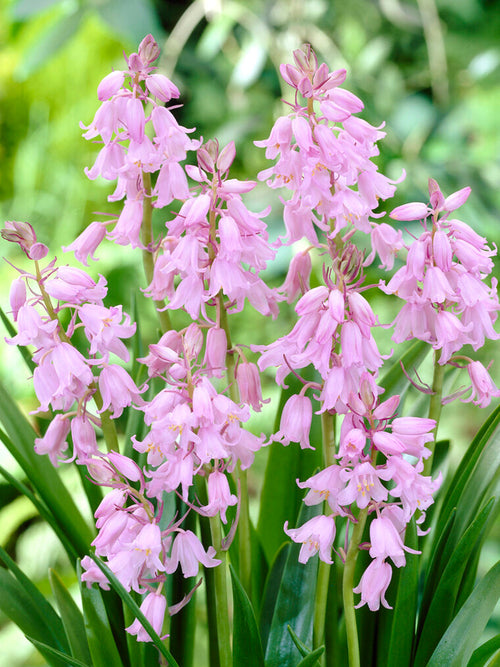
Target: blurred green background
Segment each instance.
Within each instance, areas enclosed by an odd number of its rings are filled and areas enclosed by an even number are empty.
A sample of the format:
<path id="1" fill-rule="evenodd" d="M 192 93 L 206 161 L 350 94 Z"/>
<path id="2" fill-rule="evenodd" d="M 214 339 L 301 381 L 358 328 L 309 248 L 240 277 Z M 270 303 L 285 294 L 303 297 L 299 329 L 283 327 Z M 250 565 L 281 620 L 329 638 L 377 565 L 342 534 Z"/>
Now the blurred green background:
<path id="1" fill-rule="evenodd" d="M 94 162 L 98 147 L 82 139 L 79 122 L 90 123 L 97 107 L 96 85 L 112 68 L 123 69 L 122 51 L 133 52 L 145 34 L 152 32 L 162 48 L 160 67 L 180 88 L 183 107 L 176 112 L 181 123 L 206 139 L 217 137 L 222 145 L 234 139 L 238 153 L 234 176 L 253 179 L 258 171 L 267 167 L 263 151 L 253 146 L 253 140 L 267 137 L 274 119 L 283 111 L 282 97 L 289 97 L 276 74 L 280 62 L 291 62 L 291 51 L 308 41 L 331 69 L 344 67 L 349 71 L 345 87 L 360 96 L 366 105 L 361 117 L 376 126 L 385 121 L 387 136 L 380 144 L 379 168 L 389 176 L 398 178 L 404 165 L 407 175 L 389 208 L 411 200 L 427 200 L 427 177 L 437 179 L 446 195 L 468 184 L 474 190 L 460 217 L 493 242 L 500 240 L 499 214 L 500 201 L 500 4 L 494 0 L 289 0 L 240 2 L 209 0 L 191 2 L 155 0 L 1 0 L 0 7 L 0 218 L 30 221 L 39 236 L 64 261 L 75 261 L 59 252 L 94 219 L 95 212 L 119 210 L 105 199 L 114 186 L 102 181 L 88 181 L 82 170 Z M 6 485 L 0 486 L 0 542 L 14 552 L 23 568 L 44 586 L 47 566 L 58 560 L 56 540 L 36 519 L 27 500 L 10 498 Z M 105 247 L 92 271 L 106 273 L 109 281 L 116 279 L 110 301 L 129 305 L 131 291 L 144 284 L 136 253 Z M 1 346 L 0 375 L 30 410 L 34 407 L 29 380 L 19 369 L 19 359 L 13 349 Z M 452 426 L 442 432 L 465 444 L 487 413 L 457 405 Z M 43 665 L 25 642 L 16 643 L 7 659 L 3 649 L 17 634 L 0 619 L 0 645 L 7 665 Z M 246 201 L 256 211 L 275 204 L 268 221 L 272 237 L 281 232 L 280 211 L 275 194 L 261 185 Z M 8 310 L 8 288 L 14 272 L 5 262 L 0 265 L 0 303 Z M 24 261 L 17 250 L 4 243 L 1 254 L 18 265 Z M 279 281 L 289 259 L 285 252 L 276 264 L 271 280 Z M 255 327 L 258 342 L 268 342 L 271 330 L 259 320 Z M 490 345 L 481 357 L 487 362 L 498 355 L 498 346 Z M 486 551 L 487 562 L 495 558 L 494 543 Z M 1 453 L 0 462 L 14 468 Z M 499 382 L 500 372 L 494 366 L 493 375 Z M 286 320 L 277 336 L 288 330 Z M 30 555 L 36 542 L 37 559 Z"/>

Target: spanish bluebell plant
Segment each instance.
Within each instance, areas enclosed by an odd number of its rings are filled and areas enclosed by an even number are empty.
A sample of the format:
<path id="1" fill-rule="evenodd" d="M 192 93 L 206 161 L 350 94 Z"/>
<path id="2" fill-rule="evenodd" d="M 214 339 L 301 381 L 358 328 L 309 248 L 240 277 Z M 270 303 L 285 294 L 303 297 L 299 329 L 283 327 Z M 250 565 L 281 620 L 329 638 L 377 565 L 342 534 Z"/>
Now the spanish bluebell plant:
<path id="1" fill-rule="evenodd" d="M 394 207 L 389 217 L 398 222 L 420 221 L 421 235 L 383 221 L 379 203 L 392 199 L 398 184 L 380 173 L 375 161 L 384 132 L 359 117 L 364 103 L 345 88 L 346 70 L 330 71 L 308 45 L 293 52 L 294 64 L 281 65 L 281 76 L 295 93 L 288 114 L 277 119 L 268 139 L 254 142 L 275 163 L 256 177 L 270 188 L 281 189 L 285 233 L 272 243 L 265 220 L 270 211 L 251 212 L 244 198 L 257 184 L 230 176 L 237 147 L 199 138 L 175 119 L 179 89 L 154 66 L 160 50 L 150 34 L 126 60 L 126 69 L 108 74 L 96 89 L 101 105 L 83 135 L 101 147 L 86 176 L 116 183 L 108 201 L 122 202 L 121 213 L 91 224 L 65 247 L 86 268 L 106 240 L 135 249 L 141 257 L 147 281 L 138 295 L 152 302 L 160 331 L 141 353 L 143 330 L 119 304 L 107 306 L 107 277 L 58 262 L 27 222 L 6 222 L 1 237 L 19 245 L 29 261 L 12 283 L 8 344 L 28 349 L 39 413 L 50 419 L 46 428 L 30 443 L 37 455 L 47 455 L 56 469 L 73 462 L 81 472 L 96 522 L 89 539 L 70 516 L 77 508 L 54 508 L 42 480 L 53 476 L 28 453 L 29 425 L 15 427 L 6 397 L 2 414 L 4 442 L 21 462 L 37 502 L 78 567 L 84 611 L 70 605 L 63 585 L 53 574 L 52 585 L 59 608 L 60 637 L 37 638 L 34 618 L 23 619 L 23 629 L 51 664 L 109 664 L 109 656 L 119 664 L 193 664 L 194 608 L 199 586 L 205 586 L 209 636 L 206 664 L 211 665 L 415 665 L 474 664 L 500 650 L 494 642 L 476 648 L 500 587 L 498 566 L 474 588 L 478 548 L 498 512 L 495 435 L 500 413 L 496 410 L 479 432 L 452 481 L 447 484 L 439 468 L 447 445 L 436 438 L 443 405 L 457 399 L 486 408 L 500 393 L 482 362 L 468 355 L 499 336 L 493 327 L 500 307 L 492 272 L 495 250 L 469 225 L 452 217 L 471 193 L 468 187 L 446 197 L 433 179 L 429 179 L 429 202 Z M 279 319 L 281 303 L 296 304 L 292 331 L 266 344 L 233 340 L 232 315 L 252 308 L 263 318 Z M 249 428 L 250 418 L 266 404 L 260 378 L 272 367 L 281 393 L 276 422 L 259 434 Z M 262 449 L 270 449 L 257 528 L 250 519 L 247 472 Z M 295 250 L 282 286 L 268 286 L 263 274 L 284 244 Z M 393 323 L 382 323 L 370 303 L 375 292 L 399 297 L 404 303 Z M 465 369 L 468 383 L 445 396 L 446 370 Z M 381 353 L 373 333 L 379 326 L 392 327 L 395 348 Z M 433 379 L 426 385 L 417 372 L 430 346 L 434 350 Z M 405 397 L 409 386 L 422 392 L 423 402 L 407 415 Z M 27 596 L 34 594 L 7 555 L 0 554 Z M 365 275 L 377 256 L 384 274 L 377 285 Z M 115 591 L 127 611 L 116 617 L 117 598 L 98 589 Z M 164 218 L 161 233 L 153 232 L 153 213 Z M 140 652 L 129 636 L 156 648 Z M 292 462 L 299 479 L 281 474 Z M 122 414 L 135 428 L 122 433 Z M 272 512 L 281 523 L 277 537 Z M 70 631 L 70 614 L 79 621 Z"/>

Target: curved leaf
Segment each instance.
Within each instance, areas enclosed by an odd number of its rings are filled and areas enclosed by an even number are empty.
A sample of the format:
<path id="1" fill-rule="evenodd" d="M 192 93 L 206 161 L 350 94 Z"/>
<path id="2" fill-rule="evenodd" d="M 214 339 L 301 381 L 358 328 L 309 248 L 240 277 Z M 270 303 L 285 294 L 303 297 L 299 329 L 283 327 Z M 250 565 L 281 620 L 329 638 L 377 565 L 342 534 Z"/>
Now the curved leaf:
<path id="1" fill-rule="evenodd" d="M 315 593 L 317 577 L 318 563 L 317 555 L 310 559 L 306 564 L 299 563 L 298 556 L 302 545 L 293 542 L 288 553 L 280 584 L 265 653 L 266 667 L 281 667 L 293 664 L 300 658 L 300 654 L 287 628 L 289 625 L 304 644 L 312 643 Z M 302 524 L 317 514 L 319 510 L 318 506 L 304 506 L 299 516 L 298 525 Z"/>
<path id="2" fill-rule="evenodd" d="M 500 560 L 480 581 L 455 618 L 442 638 L 427 664 L 427 667 L 459 667 L 467 665 L 468 661 L 473 654 L 475 645 L 479 640 L 491 614 L 500 596 Z"/>
<path id="3" fill-rule="evenodd" d="M 90 667 L 90 663 L 85 663 L 62 652 L 57 650 L 52 647 L 25 634 L 26 637 L 38 650 L 47 660 L 49 664 L 56 664 L 51 658 L 57 658 L 57 664 L 61 664 L 70 665 L 76 667 Z"/>
<path id="4" fill-rule="evenodd" d="M 483 667 L 487 664 L 489 659 L 493 657 L 495 653 L 500 652 L 500 634 L 498 634 L 483 644 L 474 651 L 466 667 Z"/>
<path id="5" fill-rule="evenodd" d="M 285 565 L 286 564 L 291 544 L 286 542 L 278 551 L 268 574 L 264 589 L 259 617 L 259 623 L 261 640 L 263 649 L 266 649 L 268 638 L 276 603 Z"/>
<path id="6" fill-rule="evenodd" d="M 59 576 L 54 570 L 49 569 L 49 580 L 61 617 L 64 628 L 69 644 L 71 650 L 71 654 L 75 659 L 87 664 L 91 664 L 91 658 L 85 632 L 85 627 L 82 613 L 74 601 L 71 595 Z"/>
<path id="7" fill-rule="evenodd" d="M 470 556 L 477 548 L 478 542 L 493 505 L 493 498 L 486 506 L 464 534 L 446 566 L 432 597 L 432 600 L 421 631 L 414 663 L 414 667 L 424 667 L 440 639 L 444 634 L 453 616 L 455 604 L 464 571 Z"/>
<path id="8" fill-rule="evenodd" d="M 232 565 L 230 565 L 231 578 L 232 584 L 234 607 L 233 638 L 233 667 L 264 667 L 264 658 L 258 629 L 254 612 L 249 599 L 243 587 L 240 582 Z"/>

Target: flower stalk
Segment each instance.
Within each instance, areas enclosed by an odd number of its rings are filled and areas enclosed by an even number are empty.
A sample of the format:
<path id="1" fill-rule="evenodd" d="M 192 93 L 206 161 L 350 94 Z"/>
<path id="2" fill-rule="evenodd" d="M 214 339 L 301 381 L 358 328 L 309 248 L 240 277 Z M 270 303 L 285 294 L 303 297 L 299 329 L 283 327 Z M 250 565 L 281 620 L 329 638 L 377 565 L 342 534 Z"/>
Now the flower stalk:
<path id="1" fill-rule="evenodd" d="M 222 550 L 222 534 L 220 516 L 210 517 L 210 525 L 212 537 L 212 541 L 218 557 L 221 561 L 221 564 L 213 570 L 213 575 L 217 615 L 217 633 L 219 652 L 220 667 L 231 667 L 232 663 L 230 640 L 230 629 L 228 603 L 227 576 L 227 552 Z"/>
<path id="2" fill-rule="evenodd" d="M 359 551 L 358 547 L 361 541 L 368 513 L 366 508 L 360 511 L 357 522 L 354 526 L 349 544 L 344 567 L 343 582 L 342 587 L 347 641 L 349 661 L 349 667 L 360 667 L 360 657 L 358 636 L 353 594 L 355 567 L 357 558 Z"/>

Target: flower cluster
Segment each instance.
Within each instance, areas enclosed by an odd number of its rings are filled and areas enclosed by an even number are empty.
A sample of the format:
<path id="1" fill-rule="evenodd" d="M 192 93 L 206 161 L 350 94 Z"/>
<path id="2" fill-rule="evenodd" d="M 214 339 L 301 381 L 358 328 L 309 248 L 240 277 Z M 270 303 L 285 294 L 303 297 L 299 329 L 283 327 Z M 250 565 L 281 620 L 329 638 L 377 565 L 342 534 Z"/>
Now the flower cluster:
<path id="1" fill-rule="evenodd" d="M 486 339 L 498 340 L 500 336 L 493 328 L 500 306 L 497 293 L 497 280 L 492 278 L 490 287 L 484 282 L 493 269 L 492 257 L 497 253 L 488 247 L 487 242 L 466 223 L 449 216 L 469 198 L 470 188 L 464 188 L 445 198 L 436 181 L 429 179 L 430 205 L 415 202 L 398 207 L 391 212 L 391 218 L 402 221 L 422 220 L 422 234 L 409 245 L 406 264 L 398 270 L 387 284 L 381 282 L 381 287 L 386 293 L 398 295 L 405 303 L 396 318 L 393 339 L 396 343 L 414 338 L 426 341 L 439 353 L 439 364 L 453 363 L 464 360 L 467 364 L 472 390 L 468 399 L 483 407 L 488 405 L 492 396 L 500 395 L 483 364 L 468 357 L 452 356 L 468 343 L 475 351 L 482 347 Z"/>
<path id="2" fill-rule="evenodd" d="M 35 364 L 33 376 L 34 388 L 40 404 L 37 412 L 59 411 L 52 420 L 44 436 L 35 440 L 35 449 L 40 454 L 48 454 L 53 464 L 57 466 L 68 446 L 67 439 L 70 431 L 73 443 L 73 455 L 64 459 L 84 463 L 89 457 L 99 454 L 94 426 L 102 426 L 102 419 L 121 416 L 124 408 L 141 401 L 140 395 L 147 387 L 140 390 L 125 369 L 111 359 L 110 354 L 126 362 L 129 358 L 129 352 L 123 341 L 134 335 L 136 328 L 120 305 L 109 308 L 102 304 L 107 292 L 106 279 L 101 275 L 97 283 L 83 270 L 66 266 L 57 267 L 55 259 L 42 268 L 39 259 L 34 259 L 34 273 L 21 271 L 21 276 L 12 283 L 10 298 L 12 313 L 18 329 L 17 335 L 7 341 L 11 345 L 34 346 L 33 360 Z M 11 223 L 26 234 L 33 234 L 33 247 L 41 246 L 27 223 Z M 78 331 L 83 331 L 85 350 L 74 342 Z M 8 237 L 12 241 L 24 246 L 20 240 Z M 61 324 L 63 316 L 68 322 L 67 327 Z M 92 408 L 92 400 L 96 403 L 97 413 Z"/>
<path id="3" fill-rule="evenodd" d="M 317 554 L 327 564 L 335 551 L 344 562 L 351 551 L 368 550 L 372 560 L 354 591 L 371 610 L 389 606 L 385 598 L 394 567 L 405 566 L 406 553 L 419 553 L 404 544 L 406 526 L 414 519 L 419 531 L 442 479 L 427 475 L 438 419 L 401 416 L 400 396 L 387 397 L 377 382 L 385 357 L 378 349 L 372 330 L 380 324 L 367 298 L 364 268 L 378 255 L 384 268 L 391 269 L 398 251 L 408 251 L 407 263 L 381 289 L 406 301 L 395 322 L 394 342 L 418 338 L 433 345 L 441 365 L 466 363 L 472 385 L 457 394 L 484 407 L 499 393 L 482 363 L 455 354 L 465 343 L 477 350 L 487 338 L 498 338 L 493 326 L 500 308 L 493 279 L 489 288 L 484 281 L 491 272 L 493 250 L 467 224 L 449 217 L 468 197 L 469 187 L 445 198 L 434 181 L 430 181 L 430 205 L 414 203 L 397 208 L 391 214 L 395 220 L 422 220 L 423 234 L 407 247 L 401 231 L 379 221 L 378 203 L 394 195 L 395 183 L 379 172 L 373 160 L 384 132 L 357 117 L 363 102 L 342 87 L 346 71 L 329 71 L 308 46 L 294 52 L 295 65 L 281 65 L 281 73 L 296 95 L 289 114 L 278 118 L 267 140 L 256 142 L 276 164 L 257 176 L 272 188 L 286 188 L 289 197 L 283 201 L 286 233 L 275 246 L 306 239 L 309 244 L 292 258 L 286 278 L 280 289 L 271 289 L 260 276 L 277 251 L 269 242 L 265 218 L 269 211 L 250 212 L 241 197 L 257 184 L 228 176 L 236 154 L 235 144 L 191 139 L 166 105 L 180 96 L 177 87 L 154 67 L 160 49 L 149 34 L 126 60 L 127 69 L 106 75 L 97 90 L 101 106 L 83 135 L 88 140 L 100 137 L 102 148 L 87 176 L 117 182 L 109 201 L 124 200 L 121 213 L 105 222 L 93 222 L 67 249 L 86 267 L 104 239 L 142 249 L 147 282 L 143 291 L 159 311 L 161 330 L 139 362 L 148 382 L 138 386 L 123 366 L 130 357 L 125 341 L 136 334 L 136 326 L 120 306 L 106 307 L 107 284 L 103 275 L 96 281 L 83 269 L 40 263 L 48 252 L 28 223 L 8 222 L 1 236 L 18 244 L 35 268 L 13 281 L 10 302 L 18 332 L 8 343 L 34 347 L 34 386 L 42 412 L 56 412 L 44 436 L 35 440 L 35 449 L 57 465 L 63 460 L 85 465 L 94 483 L 109 490 L 95 512 L 97 535 L 92 545 L 126 589 L 144 595 L 141 609 L 159 635 L 167 612 L 173 615 L 187 603 L 198 584 L 180 602 L 167 606 L 167 577 L 178 571 L 188 579 L 223 562 L 241 515 L 251 529 L 241 479 L 266 439 L 245 428 L 252 412 L 263 408 L 260 373 L 273 366 L 282 388 L 291 372 L 303 383 L 300 393 L 289 397 L 282 410 L 279 429 L 268 440 L 311 449 L 310 434 L 314 411 L 323 418 L 325 468 L 297 485 L 306 490 L 305 505 L 323 505 L 323 511 L 296 529 L 285 524 L 285 533 L 300 546 L 300 563 Z M 248 303 L 263 316 L 275 318 L 281 300 L 295 305 L 297 320 L 290 333 L 265 346 L 233 344 L 227 319 Z M 126 444 L 130 457 L 120 453 L 115 422 L 129 406 L 142 415 L 145 427 Z M 92 557 L 83 558 L 83 580 L 107 588 L 110 584 Z M 186 516 L 211 519 L 213 545 L 199 538 Z M 152 213 L 173 203 L 173 212 L 155 239 Z M 152 639 L 137 619 L 126 629 L 142 642 Z M 367 258 L 354 242 L 357 231 L 370 237 L 371 251 Z M 355 537 L 340 547 L 335 537 L 341 520 Z M 176 329 L 169 321 L 181 309 L 191 322 Z M 102 429 L 108 452 L 100 452 L 95 428 Z M 246 347 L 261 354 L 257 365 L 246 358 Z M 184 165 L 190 151 L 196 154 L 196 164 Z M 235 514 L 231 527 L 221 536 L 219 519 L 226 528 Z M 367 521 L 369 542 L 360 541 Z M 301 374 L 310 365 L 312 381 Z M 71 432 L 72 453 L 65 456 Z"/>

